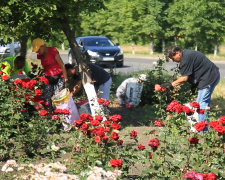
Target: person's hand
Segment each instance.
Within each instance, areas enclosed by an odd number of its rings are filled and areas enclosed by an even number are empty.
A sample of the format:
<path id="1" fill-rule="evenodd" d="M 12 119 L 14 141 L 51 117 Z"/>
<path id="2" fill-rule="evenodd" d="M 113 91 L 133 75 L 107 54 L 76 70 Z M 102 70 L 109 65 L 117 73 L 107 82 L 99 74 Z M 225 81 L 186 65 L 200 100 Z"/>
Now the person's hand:
<path id="1" fill-rule="evenodd" d="M 165 88 L 172 88 L 172 84 L 170 83 L 164 83 L 160 85 L 162 86 L 160 87 Z"/>
<path id="2" fill-rule="evenodd" d="M 65 83 L 65 88 L 69 88 L 69 84 L 67 80 Z"/>

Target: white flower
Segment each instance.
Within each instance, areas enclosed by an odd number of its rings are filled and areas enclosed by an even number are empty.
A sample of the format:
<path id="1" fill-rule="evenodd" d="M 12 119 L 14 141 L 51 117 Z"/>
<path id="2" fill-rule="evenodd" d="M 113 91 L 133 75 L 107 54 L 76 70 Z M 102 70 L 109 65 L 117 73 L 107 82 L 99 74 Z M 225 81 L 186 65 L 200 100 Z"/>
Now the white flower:
<path id="1" fill-rule="evenodd" d="M 18 167 L 18 165 L 15 160 L 8 160 L 4 166 L 2 167 L 2 171 L 7 172 L 13 171 L 13 168 L 11 167 Z"/>
<path id="2" fill-rule="evenodd" d="M 59 147 L 54 145 L 54 143 L 51 147 L 51 148 L 53 151 L 57 151 L 61 148 Z"/>
<path id="3" fill-rule="evenodd" d="M 153 67 L 157 66 L 158 63 L 154 61 L 153 63 Z"/>

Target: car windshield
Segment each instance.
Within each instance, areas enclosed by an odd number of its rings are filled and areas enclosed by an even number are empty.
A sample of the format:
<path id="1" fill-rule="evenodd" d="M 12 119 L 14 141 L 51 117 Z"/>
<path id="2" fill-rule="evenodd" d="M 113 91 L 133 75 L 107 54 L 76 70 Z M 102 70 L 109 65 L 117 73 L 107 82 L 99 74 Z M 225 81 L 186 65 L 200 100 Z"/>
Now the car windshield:
<path id="1" fill-rule="evenodd" d="M 114 46 L 114 45 L 110 40 L 105 38 L 106 39 L 101 38 L 101 39 L 96 38 L 93 38 L 89 39 L 84 39 L 83 42 L 83 46 L 94 46 L 101 47 Z"/>

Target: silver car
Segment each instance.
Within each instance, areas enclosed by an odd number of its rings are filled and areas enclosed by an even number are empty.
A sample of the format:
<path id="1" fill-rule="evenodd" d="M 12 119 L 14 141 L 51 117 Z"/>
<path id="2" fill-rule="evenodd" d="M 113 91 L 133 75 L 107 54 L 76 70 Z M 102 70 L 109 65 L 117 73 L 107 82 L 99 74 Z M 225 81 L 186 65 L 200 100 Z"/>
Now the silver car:
<path id="1" fill-rule="evenodd" d="M 7 43 L 9 44 L 0 44 L 0 58 L 4 58 L 10 56 L 10 49 L 11 43 Z M 21 42 L 14 42 L 14 52 L 11 54 L 16 55 L 19 53 L 21 48 L 20 43 Z"/>

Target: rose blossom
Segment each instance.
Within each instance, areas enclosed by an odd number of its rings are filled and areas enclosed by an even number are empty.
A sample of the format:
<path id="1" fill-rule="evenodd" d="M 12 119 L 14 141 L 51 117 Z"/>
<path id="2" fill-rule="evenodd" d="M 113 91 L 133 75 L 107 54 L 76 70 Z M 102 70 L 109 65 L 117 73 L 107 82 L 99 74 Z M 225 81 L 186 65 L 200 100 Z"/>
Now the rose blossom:
<path id="1" fill-rule="evenodd" d="M 203 109 L 197 109 L 197 113 L 200 114 L 204 114 L 205 110 Z"/>
<path id="2" fill-rule="evenodd" d="M 36 97 L 37 96 L 41 96 L 42 95 L 42 91 L 40 89 L 36 89 L 35 92 Z"/>
<path id="3" fill-rule="evenodd" d="M 123 140 L 119 139 L 120 140 L 116 141 L 117 146 L 118 146 L 123 144 Z"/>
<path id="4" fill-rule="evenodd" d="M 93 126 L 99 126 L 100 122 L 97 120 L 93 120 L 89 123 Z"/>
<path id="5" fill-rule="evenodd" d="M 193 102 L 188 104 L 190 105 L 190 106 L 195 108 L 199 108 L 200 106 L 198 102 Z"/>
<path id="6" fill-rule="evenodd" d="M 156 138 L 151 138 L 153 139 L 149 140 L 148 145 L 152 147 L 153 149 L 158 147 L 160 143 L 158 139 Z"/>
<path id="7" fill-rule="evenodd" d="M 137 132 L 133 130 L 132 130 L 130 134 L 131 139 L 132 138 L 136 138 L 137 134 Z"/>
<path id="8" fill-rule="evenodd" d="M 194 137 L 193 138 L 189 138 L 189 140 L 188 141 L 192 144 L 198 144 L 199 140 L 198 138 Z"/>
<path id="9" fill-rule="evenodd" d="M 98 98 L 97 101 L 99 104 L 103 104 L 104 103 L 104 99 L 100 98 Z"/>
<path id="10" fill-rule="evenodd" d="M 88 124 L 84 123 L 83 125 L 82 123 L 81 129 L 83 130 L 87 130 L 88 128 Z"/>
<path id="11" fill-rule="evenodd" d="M 103 104 L 104 107 L 108 107 L 110 103 L 109 100 L 105 100 L 105 102 Z"/>
<path id="12" fill-rule="evenodd" d="M 8 75 L 4 75 L 2 76 L 1 77 L 3 81 L 8 81 L 9 79 Z"/>
<path id="13" fill-rule="evenodd" d="M 98 136 L 95 137 L 95 142 L 97 143 L 101 143 L 101 138 Z"/>
<path id="14" fill-rule="evenodd" d="M 122 129 L 120 128 L 122 127 L 118 124 L 114 122 L 111 124 L 111 126 L 112 128 L 118 130 Z"/>
<path id="15" fill-rule="evenodd" d="M 122 165 L 122 160 L 118 159 L 114 159 L 110 160 L 110 163 L 112 167 L 121 167 Z"/>
<path id="16" fill-rule="evenodd" d="M 204 121 L 200 121 L 202 122 L 196 123 L 194 125 L 196 130 L 199 131 L 204 130 L 205 126 L 206 128 L 207 123 Z"/>
<path id="17" fill-rule="evenodd" d="M 125 106 L 126 108 L 130 108 L 134 106 L 131 104 L 126 104 Z"/>
<path id="18" fill-rule="evenodd" d="M 139 143 L 138 147 L 140 150 L 144 150 L 145 148 L 145 146 L 144 146 L 140 144 Z"/>
<path id="19" fill-rule="evenodd" d="M 50 118 L 53 120 L 59 120 L 60 118 L 56 115 L 54 115 Z"/>
<path id="20" fill-rule="evenodd" d="M 112 132 L 110 136 L 113 140 L 118 140 L 119 139 L 119 135 L 115 132 Z"/>
<path id="21" fill-rule="evenodd" d="M 164 126 L 165 122 L 161 122 L 161 120 L 155 120 L 154 123 L 155 126 Z"/>
<path id="22" fill-rule="evenodd" d="M 48 113 L 49 112 L 45 110 L 41 110 L 40 112 L 39 110 L 39 114 L 42 116 L 46 116 Z"/>
<path id="23" fill-rule="evenodd" d="M 95 115 L 95 120 L 102 121 L 103 119 L 104 118 L 100 115 Z"/>
<path id="24" fill-rule="evenodd" d="M 223 124 L 225 124 L 225 116 L 223 116 L 219 118 L 219 122 Z"/>

